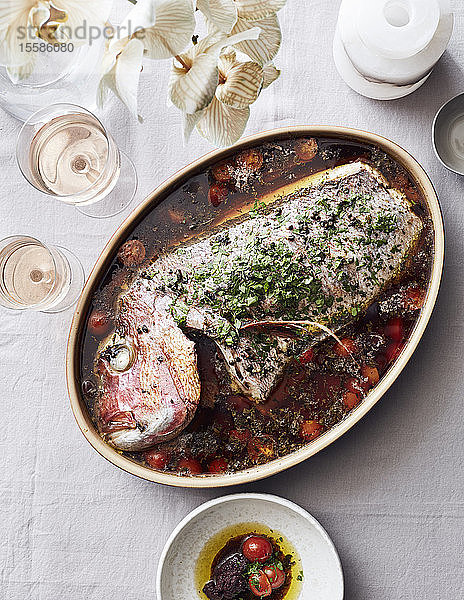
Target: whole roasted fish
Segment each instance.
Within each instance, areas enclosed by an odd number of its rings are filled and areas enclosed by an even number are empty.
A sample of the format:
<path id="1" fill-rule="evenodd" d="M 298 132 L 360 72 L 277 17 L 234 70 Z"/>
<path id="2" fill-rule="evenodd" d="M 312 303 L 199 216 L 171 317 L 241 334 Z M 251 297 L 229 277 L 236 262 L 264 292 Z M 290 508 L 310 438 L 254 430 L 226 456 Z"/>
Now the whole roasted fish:
<path id="1" fill-rule="evenodd" d="M 139 274 L 129 289 L 119 300 L 116 333 L 101 346 L 96 363 L 101 392 L 97 407 L 101 429 L 115 447 L 127 450 L 141 449 L 173 437 L 188 424 L 198 403 L 200 389 L 193 338 L 197 335 L 209 336 L 220 349 L 232 381 L 237 390 L 259 402 L 266 400 L 292 357 L 320 339 L 321 328 L 336 329 L 357 318 L 394 279 L 415 247 L 423 226 L 404 195 L 388 188 L 382 176 L 368 165 L 358 162 L 333 169 L 318 176 L 317 185 L 298 190 L 268 205 L 258 205 L 247 214 L 228 222 L 209 235 L 180 246 L 160 257 Z"/>

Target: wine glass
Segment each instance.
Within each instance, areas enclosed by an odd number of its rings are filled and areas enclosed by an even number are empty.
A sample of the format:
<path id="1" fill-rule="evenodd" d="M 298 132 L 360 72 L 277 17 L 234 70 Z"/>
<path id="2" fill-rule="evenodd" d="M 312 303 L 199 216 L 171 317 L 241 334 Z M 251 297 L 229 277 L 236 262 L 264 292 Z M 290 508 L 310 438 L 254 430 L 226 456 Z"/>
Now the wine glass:
<path id="1" fill-rule="evenodd" d="M 70 104 L 54 104 L 35 113 L 25 122 L 19 135 L 16 153 L 18 165 L 25 178 L 37 189 L 66 203 L 75 205 L 79 211 L 89 216 L 99 218 L 114 216 L 126 208 L 134 198 L 137 187 L 137 177 L 133 162 L 119 150 L 113 138 L 97 117 L 84 108 Z"/>
<path id="2" fill-rule="evenodd" d="M 71 307 L 78 300 L 85 281 L 84 272 L 80 262 L 75 255 L 65 248 L 54 246 L 48 247 L 35 238 L 28 236 L 11 236 L 0 241 L 0 305 L 6 308 L 16 310 L 31 310 L 52 313 L 61 312 Z"/>

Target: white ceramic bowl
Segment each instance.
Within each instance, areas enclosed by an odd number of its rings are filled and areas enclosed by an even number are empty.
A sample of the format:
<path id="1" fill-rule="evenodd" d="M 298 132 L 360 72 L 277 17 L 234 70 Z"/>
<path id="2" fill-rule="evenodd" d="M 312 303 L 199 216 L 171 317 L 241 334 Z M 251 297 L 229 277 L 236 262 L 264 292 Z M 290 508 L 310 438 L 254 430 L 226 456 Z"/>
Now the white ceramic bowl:
<path id="1" fill-rule="evenodd" d="M 195 570 L 199 555 L 207 542 L 223 529 L 242 523 L 259 523 L 283 535 L 295 549 L 299 555 L 304 576 L 299 599 L 304 600 L 311 598 L 315 600 L 342 600 L 344 591 L 342 566 L 336 550 L 327 533 L 314 517 L 297 505 L 285 499 L 272 495 L 246 493 L 227 496 L 207 502 L 193 511 L 182 520 L 170 536 L 160 557 L 157 575 L 157 600 L 193 600 L 201 597 L 195 584 Z"/>
<path id="2" fill-rule="evenodd" d="M 462 93 L 447 102 L 440 108 L 433 122 L 432 135 L 434 149 L 437 156 L 441 163 L 449 170 L 460 175 L 464 175 L 464 93 Z"/>

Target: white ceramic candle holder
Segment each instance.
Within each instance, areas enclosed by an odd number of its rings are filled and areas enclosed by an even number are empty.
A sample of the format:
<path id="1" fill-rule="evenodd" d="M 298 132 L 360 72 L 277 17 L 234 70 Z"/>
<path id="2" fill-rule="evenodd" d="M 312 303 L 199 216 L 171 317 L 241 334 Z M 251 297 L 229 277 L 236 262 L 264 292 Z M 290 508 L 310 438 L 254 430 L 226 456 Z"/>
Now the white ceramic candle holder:
<path id="1" fill-rule="evenodd" d="M 414 92 L 427 80 L 436 64 L 446 49 L 453 30 L 454 19 L 449 0 L 342 0 L 334 42 L 334 60 L 340 75 L 349 86 L 360 94 L 371 98 L 384 100 L 400 98 Z"/>

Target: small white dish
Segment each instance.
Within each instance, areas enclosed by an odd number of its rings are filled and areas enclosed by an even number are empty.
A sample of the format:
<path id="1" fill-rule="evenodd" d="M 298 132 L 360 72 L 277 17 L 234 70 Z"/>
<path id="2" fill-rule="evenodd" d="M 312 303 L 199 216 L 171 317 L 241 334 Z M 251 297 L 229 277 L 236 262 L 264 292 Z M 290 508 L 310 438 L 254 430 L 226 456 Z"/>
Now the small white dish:
<path id="1" fill-rule="evenodd" d="M 433 123 L 432 137 L 434 149 L 437 156 L 441 163 L 448 169 L 460 175 L 464 175 L 464 92 L 448 101 L 441 107 L 436 116 Z"/>
<path id="2" fill-rule="evenodd" d="M 158 567 L 156 588 L 158 600 L 194 600 L 206 597 L 199 593 L 195 580 L 195 572 L 199 555 L 208 541 L 223 529 L 242 523 L 259 523 L 283 535 L 294 548 L 299 555 L 304 576 L 299 600 L 305 600 L 312 598 L 319 600 L 342 600 L 344 592 L 343 571 L 337 551 L 327 533 L 314 517 L 297 505 L 285 499 L 272 495 L 246 493 L 227 496 L 207 502 L 193 511 L 179 523 L 169 538 L 161 555 Z"/>

